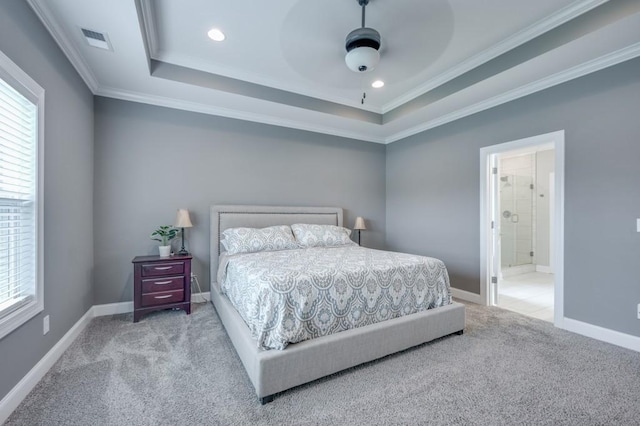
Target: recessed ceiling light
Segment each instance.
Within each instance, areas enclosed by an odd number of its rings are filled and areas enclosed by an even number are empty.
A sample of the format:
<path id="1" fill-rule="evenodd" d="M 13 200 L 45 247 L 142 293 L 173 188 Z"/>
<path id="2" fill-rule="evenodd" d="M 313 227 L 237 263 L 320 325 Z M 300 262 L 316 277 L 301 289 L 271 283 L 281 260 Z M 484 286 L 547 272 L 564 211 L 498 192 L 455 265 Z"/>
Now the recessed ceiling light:
<path id="1" fill-rule="evenodd" d="M 382 81 L 381 80 L 377 80 L 372 83 L 372 87 L 375 88 L 379 88 L 383 87 L 385 83 Z"/>
<path id="2" fill-rule="evenodd" d="M 215 41 L 224 41 L 226 37 L 224 33 L 220 30 L 216 28 L 212 28 L 208 33 L 209 38 L 210 38 Z"/>

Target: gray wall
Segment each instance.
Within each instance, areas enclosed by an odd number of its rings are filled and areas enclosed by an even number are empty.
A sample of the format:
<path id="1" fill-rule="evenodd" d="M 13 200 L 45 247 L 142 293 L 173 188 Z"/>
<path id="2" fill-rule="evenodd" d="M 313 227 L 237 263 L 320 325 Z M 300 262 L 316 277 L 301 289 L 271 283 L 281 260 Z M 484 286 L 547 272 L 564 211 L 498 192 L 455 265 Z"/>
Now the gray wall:
<path id="1" fill-rule="evenodd" d="M 93 217 L 92 213 L 93 173 L 93 96 L 35 15 L 24 1 L 0 1 L 0 49 L 45 89 L 45 107 L 44 262 L 44 311 L 7 336 L 0 340 L 0 400 L 4 397 L 17 383 L 78 320 L 93 305 L 93 288 L 91 282 L 91 270 L 93 262 Z M 49 314 L 51 330 L 45 337 L 42 333 L 43 324 L 42 316 Z"/>
<path id="2" fill-rule="evenodd" d="M 370 229 L 362 233 L 362 244 L 371 247 L 382 247 L 384 243 L 385 217 L 385 147 L 381 145 L 141 104 L 95 97 L 95 202 L 94 206 L 95 238 L 95 304 L 101 304 L 133 300 L 131 259 L 136 255 L 157 254 L 157 244 L 148 238 L 157 225 L 174 223 L 177 208 L 188 208 L 195 227 L 187 230 L 188 249 L 194 254 L 194 270 L 206 292 L 209 281 L 209 208 L 211 204 L 263 204 L 267 205 L 338 206 L 345 209 L 345 226 L 352 227 L 356 216 L 364 216 Z"/>
<path id="3" fill-rule="evenodd" d="M 640 119 L 640 59 L 628 62 L 389 145 L 387 149 L 387 248 L 440 257 L 448 266 L 453 287 L 479 294 L 479 151 L 482 147 L 563 129 L 566 129 L 565 244 L 565 316 L 571 318 L 640 337 L 640 321 L 636 319 L 636 306 L 640 301 L 640 233 L 636 233 L 636 218 L 640 216 L 640 198 L 638 188 L 640 181 Z"/>

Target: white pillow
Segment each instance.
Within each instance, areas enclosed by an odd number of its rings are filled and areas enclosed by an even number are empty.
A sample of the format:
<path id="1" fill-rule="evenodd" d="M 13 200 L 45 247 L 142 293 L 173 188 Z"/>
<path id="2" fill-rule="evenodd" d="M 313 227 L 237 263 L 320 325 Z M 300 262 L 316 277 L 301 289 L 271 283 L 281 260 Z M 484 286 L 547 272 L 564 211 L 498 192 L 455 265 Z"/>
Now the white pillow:
<path id="1" fill-rule="evenodd" d="M 227 254 L 232 255 L 240 253 L 250 253 L 262 251 L 272 251 L 299 248 L 289 226 L 273 226 L 261 229 L 253 228 L 232 228 L 226 229 L 222 234 L 225 238 L 221 241 L 226 250 Z"/>
<path id="2" fill-rule="evenodd" d="M 316 247 L 332 247 L 346 245 L 356 245 L 349 237 L 352 231 L 343 227 L 328 225 L 298 224 L 293 224 L 291 228 L 298 244 L 301 248 Z"/>

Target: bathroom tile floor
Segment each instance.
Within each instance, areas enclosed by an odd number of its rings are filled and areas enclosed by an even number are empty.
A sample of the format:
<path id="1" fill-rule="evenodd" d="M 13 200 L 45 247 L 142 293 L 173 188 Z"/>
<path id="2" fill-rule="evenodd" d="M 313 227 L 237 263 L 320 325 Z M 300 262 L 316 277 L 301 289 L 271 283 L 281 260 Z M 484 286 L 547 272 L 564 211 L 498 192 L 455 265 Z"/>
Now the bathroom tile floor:
<path id="1" fill-rule="evenodd" d="M 502 308 L 547 321 L 553 322 L 554 306 L 554 275 L 552 274 L 537 272 L 532 272 L 508 277 L 500 281 L 498 287 L 499 291 L 498 306 Z"/>

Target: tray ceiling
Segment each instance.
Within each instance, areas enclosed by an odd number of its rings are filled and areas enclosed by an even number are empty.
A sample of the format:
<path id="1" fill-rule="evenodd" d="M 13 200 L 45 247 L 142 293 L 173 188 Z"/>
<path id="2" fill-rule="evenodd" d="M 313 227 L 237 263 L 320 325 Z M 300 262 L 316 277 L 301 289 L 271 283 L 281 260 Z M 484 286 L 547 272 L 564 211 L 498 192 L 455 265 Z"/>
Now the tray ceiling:
<path id="1" fill-rule="evenodd" d="M 357 75 L 344 65 L 344 40 L 347 33 L 360 26 L 360 8 L 356 0 L 281 0 L 277 2 L 238 2 L 218 0 L 123 0 L 108 2 L 77 0 L 27 0 L 95 94 L 99 95 L 382 143 L 388 143 L 615 64 L 640 55 L 640 2 L 621 0 L 497 0 L 471 1 L 441 0 L 371 0 L 367 9 L 367 25 L 379 31 L 382 37 L 380 65 L 373 71 Z M 103 50 L 88 45 L 81 28 L 106 34 L 112 50 Z M 211 27 L 221 28 L 227 40 L 216 43 L 206 36 Z M 372 89 L 373 80 L 384 80 L 384 88 Z"/>

